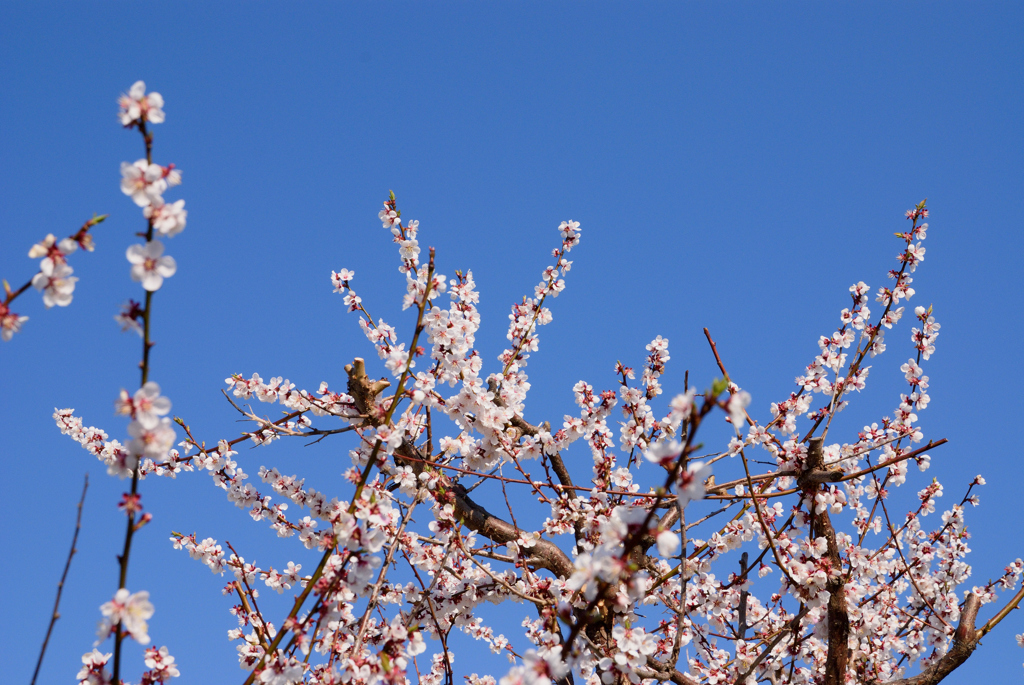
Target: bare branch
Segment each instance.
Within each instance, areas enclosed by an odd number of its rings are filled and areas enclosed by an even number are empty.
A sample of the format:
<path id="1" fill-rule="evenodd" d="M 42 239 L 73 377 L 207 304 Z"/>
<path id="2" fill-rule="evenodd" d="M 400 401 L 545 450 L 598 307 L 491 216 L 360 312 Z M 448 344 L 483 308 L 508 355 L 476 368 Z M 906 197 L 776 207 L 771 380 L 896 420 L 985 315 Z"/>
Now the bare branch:
<path id="1" fill-rule="evenodd" d="M 81 496 L 77 506 L 76 523 L 72 543 L 61 578 L 58 584 L 57 593 L 50 621 L 31 681 L 31 685 L 34 685 L 38 676 L 55 623 L 60 618 L 59 607 L 64 586 L 73 557 L 77 551 L 76 545 L 81 525 L 81 518 L 84 501 L 88 487 L 88 472 L 85 477 Z"/>

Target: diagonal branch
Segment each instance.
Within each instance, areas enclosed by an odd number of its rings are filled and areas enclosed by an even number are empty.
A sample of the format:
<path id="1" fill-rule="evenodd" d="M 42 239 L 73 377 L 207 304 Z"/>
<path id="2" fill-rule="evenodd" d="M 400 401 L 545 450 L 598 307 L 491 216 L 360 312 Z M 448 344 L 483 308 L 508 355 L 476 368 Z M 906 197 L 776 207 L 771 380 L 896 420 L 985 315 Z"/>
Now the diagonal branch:
<path id="1" fill-rule="evenodd" d="M 972 593 L 966 597 L 959 624 L 953 638 L 953 644 L 949 651 L 935 663 L 916 676 L 890 681 L 887 685 L 935 685 L 941 681 L 969 658 L 977 646 L 982 632 L 975 629 L 975 620 L 981 604 L 980 599 Z"/>
<path id="2" fill-rule="evenodd" d="M 59 607 L 62 593 L 72 559 L 77 551 L 76 545 L 81 525 L 82 511 L 88 485 L 88 475 L 86 473 L 81 497 L 77 506 L 76 524 L 72 542 L 63 573 L 59 582 L 53 610 L 50 621 L 31 681 L 31 685 L 35 685 L 55 623 L 60 618 Z"/>

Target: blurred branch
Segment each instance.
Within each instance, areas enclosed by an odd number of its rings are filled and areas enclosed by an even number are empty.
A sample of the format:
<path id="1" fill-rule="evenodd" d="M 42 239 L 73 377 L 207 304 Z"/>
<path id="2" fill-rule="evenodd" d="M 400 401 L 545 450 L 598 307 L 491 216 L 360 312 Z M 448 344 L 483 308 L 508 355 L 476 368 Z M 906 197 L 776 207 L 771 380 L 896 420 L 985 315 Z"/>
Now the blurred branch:
<path id="1" fill-rule="evenodd" d="M 53 610 L 50 621 L 31 681 L 31 685 L 35 685 L 55 623 L 60 618 L 59 609 L 63 589 L 73 557 L 77 551 L 76 546 L 80 528 L 83 505 L 88 486 L 88 473 L 86 473 L 81 496 L 77 506 L 76 523 L 71 546 L 61 578 L 59 582 Z"/>

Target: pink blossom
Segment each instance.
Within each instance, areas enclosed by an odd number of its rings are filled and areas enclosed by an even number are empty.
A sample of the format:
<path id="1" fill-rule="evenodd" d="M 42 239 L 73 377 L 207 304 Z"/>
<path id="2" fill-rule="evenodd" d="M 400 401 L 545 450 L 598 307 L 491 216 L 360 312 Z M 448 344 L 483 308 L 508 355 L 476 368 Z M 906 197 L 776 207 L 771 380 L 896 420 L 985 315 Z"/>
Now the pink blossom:
<path id="1" fill-rule="evenodd" d="M 72 300 L 76 282 L 79 278 L 71 276 L 73 269 L 65 263 L 58 262 L 48 259 L 44 259 L 41 265 L 41 271 L 33 277 L 32 284 L 37 290 L 42 291 L 44 304 L 48 308 L 55 306 L 68 306 Z"/>
<path id="2" fill-rule="evenodd" d="M 151 240 L 144 245 L 138 244 L 130 246 L 126 253 L 127 260 L 133 265 L 131 269 L 131 276 L 134 281 L 142 283 L 144 289 L 151 292 L 160 289 L 164 279 L 173 275 L 176 271 L 176 262 L 171 256 L 162 256 L 164 248 L 162 243 L 157 240 Z"/>
<path id="3" fill-rule="evenodd" d="M 122 588 L 117 591 L 112 600 L 102 605 L 100 610 L 104 617 L 100 624 L 97 635 L 103 640 L 118 624 L 131 637 L 141 644 L 149 643 L 147 620 L 154 614 L 154 607 L 149 601 L 149 594 L 147 590 L 132 594 L 126 588 Z"/>
<path id="4" fill-rule="evenodd" d="M 163 123 L 166 115 L 163 111 L 164 102 L 160 93 L 155 92 L 145 93 L 145 83 L 141 80 L 134 83 L 127 94 L 121 96 L 118 100 L 120 111 L 118 115 L 122 125 L 129 126 L 138 122 Z"/>
<path id="5" fill-rule="evenodd" d="M 167 237 L 172 237 L 184 230 L 188 212 L 184 209 L 185 201 L 180 199 L 170 204 L 165 204 L 162 197 L 157 197 L 148 205 L 144 207 L 143 212 L 144 216 L 151 221 L 155 230 Z"/>
<path id="6" fill-rule="evenodd" d="M 143 159 L 139 159 L 134 163 L 122 162 L 121 167 L 122 178 L 121 185 L 122 192 L 131 197 L 139 207 L 145 207 L 156 201 L 162 202 L 162 193 L 167 190 L 168 184 L 164 177 L 164 169 L 159 165 L 150 163 Z"/>
<path id="7" fill-rule="evenodd" d="M 14 334 L 20 331 L 21 325 L 28 320 L 29 316 L 22 316 L 10 311 L 9 307 L 4 303 L 0 302 L 0 338 L 5 342 L 11 340 Z"/>
<path id="8" fill-rule="evenodd" d="M 142 674 L 141 685 L 150 685 L 157 682 L 164 683 L 171 678 L 178 677 L 180 673 L 175 663 L 175 658 L 169 655 L 167 647 L 163 646 L 158 649 L 154 647 L 146 648 L 144 662 L 149 671 Z"/>
<path id="9" fill-rule="evenodd" d="M 39 267 L 44 268 L 48 265 L 51 270 L 53 266 L 65 263 L 67 256 L 75 251 L 79 244 L 74 240 L 70 238 L 66 238 L 58 242 L 53 234 L 48 234 L 44 240 L 34 245 L 30 250 L 28 254 L 29 258 L 36 258 L 43 257 Z"/>
<path id="10" fill-rule="evenodd" d="M 104 654 L 95 649 L 92 652 L 84 654 L 82 657 L 83 666 L 76 676 L 80 685 L 109 685 L 111 681 L 111 674 L 106 670 L 105 666 L 110 659 L 112 655 L 111 653 Z"/>
<path id="11" fill-rule="evenodd" d="M 686 470 L 680 473 L 677 483 L 677 495 L 680 506 L 685 507 L 689 502 L 702 499 L 705 494 L 705 481 L 711 476 L 712 468 L 700 461 L 695 461 L 688 464 Z"/>

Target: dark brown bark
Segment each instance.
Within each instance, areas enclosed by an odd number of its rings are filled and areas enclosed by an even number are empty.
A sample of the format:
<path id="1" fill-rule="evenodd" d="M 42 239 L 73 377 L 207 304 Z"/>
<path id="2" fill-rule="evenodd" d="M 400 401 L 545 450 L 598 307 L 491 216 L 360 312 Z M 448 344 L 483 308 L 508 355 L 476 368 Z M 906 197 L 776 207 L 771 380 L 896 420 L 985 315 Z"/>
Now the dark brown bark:
<path id="1" fill-rule="evenodd" d="M 828 629 L 828 646 L 823 685 L 844 685 L 849 658 L 848 646 L 850 627 L 845 590 L 844 571 L 835 533 L 827 509 L 819 513 L 814 510 L 813 496 L 822 481 L 815 476 L 826 472 L 823 465 L 823 437 L 810 439 L 807 460 L 798 482 L 811 499 L 809 506 L 812 510 L 811 528 L 813 538 L 824 537 L 827 543 L 827 557 L 830 563 L 829 575 L 826 585 L 829 595 L 827 611 Z"/>

